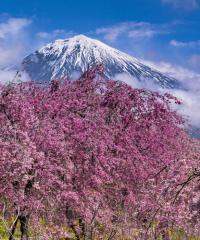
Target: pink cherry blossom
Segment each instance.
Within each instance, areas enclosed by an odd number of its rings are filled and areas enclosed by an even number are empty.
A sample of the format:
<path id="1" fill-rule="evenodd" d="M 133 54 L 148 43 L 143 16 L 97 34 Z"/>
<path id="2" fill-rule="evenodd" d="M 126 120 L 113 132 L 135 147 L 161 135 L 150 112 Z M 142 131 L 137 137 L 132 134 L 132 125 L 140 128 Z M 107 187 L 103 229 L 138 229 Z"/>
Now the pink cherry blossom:
<path id="1" fill-rule="evenodd" d="M 180 186 L 199 163 L 199 150 L 198 145 L 186 132 L 183 127 L 186 122 L 169 106 L 173 103 L 180 104 L 179 100 L 168 94 L 161 94 L 143 89 L 134 89 L 124 83 L 110 80 L 96 79 L 95 69 L 84 74 L 82 78 L 76 81 L 53 81 L 51 85 L 45 86 L 40 86 L 32 82 L 16 84 L 1 87 L 0 102 L 0 202 L 4 219 L 14 217 L 17 222 L 21 222 L 23 239 L 28 239 L 28 228 L 30 223 L 35 229 L 40 219 L 44 219 L 48 226 L 54 226 L 55 230 L 44 232 L 44 239 L 51 239 L 54 233 L 60 229 L 59 235 L 67 235 L 62 226 L 69 225 L 78 239 L 84 236 L 91 240 L 99 232 L 98 225 L 102 224 L 107 233 L 117 233 L 119 227 L 124 230 L 124 234 L 135 227 L 140 231 L 141 239 L 145 238 L 153 221 L 158 222 L 161 230 L 169 227 L 184 228 L 188 231 L 196 231 L 200 230 L 199 213 L 193 205 L 193 199 L 197 200 L 199 189 L 195 191 L 197 184 L 192 184 L 181 192 L 176 201 L 172 203 Z M 15 224 L 9 229 L 10 239 L 14 239 Z M 75 223 L 78 219 L 80 224 Z"/>

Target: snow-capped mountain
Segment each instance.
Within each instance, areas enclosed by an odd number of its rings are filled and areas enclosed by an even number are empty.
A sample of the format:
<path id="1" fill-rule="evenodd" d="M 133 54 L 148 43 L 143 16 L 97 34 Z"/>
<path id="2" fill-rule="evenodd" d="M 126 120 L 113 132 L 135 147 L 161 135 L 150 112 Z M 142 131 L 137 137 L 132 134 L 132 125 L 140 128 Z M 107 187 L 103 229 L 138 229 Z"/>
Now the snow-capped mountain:
<path id="1" fill-rule="evenodd" d="M 151 68 L 135 58 L 128 55 L 97 40 L 89 38 L 83 35 L 78 35 L 69 39 L 57 40 L 48 44 L 37 51 L 24 58 L 20 67 L 20 73 L 24 72 L 29 75 L 30 79 L 38 81 L 48 81 L 54 79 L 58 79 L 69 78 L 76 72 L 82 73 L 89 68 L 97 64 L 103 64 L 105 69 L 105 78 L 113 78 L 118 74 L 125 73 L 135 78 L 140 81 L 152 81 L 153 84 L 157 83 L 160 87 L 167 88 L 174 88 L 177 84 L 176 80 L 161 73 Z"/>

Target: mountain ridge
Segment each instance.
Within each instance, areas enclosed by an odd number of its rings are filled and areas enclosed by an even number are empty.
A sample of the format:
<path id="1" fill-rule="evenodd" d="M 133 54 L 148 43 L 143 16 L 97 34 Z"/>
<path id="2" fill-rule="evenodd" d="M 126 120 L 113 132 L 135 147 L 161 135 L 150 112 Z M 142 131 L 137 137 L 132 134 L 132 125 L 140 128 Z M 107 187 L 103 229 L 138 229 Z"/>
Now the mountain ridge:
<path id="1" fill-rule="evenodd" d="M 136 58 L 109 46 L 98 40 L 87 37 L 84 35 L 79 35 L 66 39 L 59 39 L 46 45 L 33 53 L 24 58 L 19 69 L 20 74 L 27 73 L 31 80 L 40 81 L 47 81 L 57 79 L 70 78 L 74 72 L 82 73 L 88 69 L 88 66 L 92 67 L 98 64 L 104 64 L 105 74 L 104 72 L 106 78 L 113 78 L 119 74 L 125 73 L 131 77 L 133 77 L 140 81 L 149 81 L 163 88 L 173 88 L 178 84 L 177 80 L 149 67 Z"/>

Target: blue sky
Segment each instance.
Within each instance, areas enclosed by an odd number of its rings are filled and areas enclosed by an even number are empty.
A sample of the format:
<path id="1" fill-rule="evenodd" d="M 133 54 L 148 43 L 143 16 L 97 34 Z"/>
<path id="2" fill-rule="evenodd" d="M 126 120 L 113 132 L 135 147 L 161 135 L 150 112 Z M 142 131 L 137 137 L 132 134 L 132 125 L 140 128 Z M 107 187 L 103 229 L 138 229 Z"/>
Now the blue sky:
<path id="1" fill-rule="evenodd" d="M 29 24 L 23 26 L 19 32 L 23 37 L 22 41 L 25 41 L 22 55 L 27 53 L 47 42 L 57 38 L 63 38 L 81 33 L 97 38 L 111 45 L 129 53 L 137 57 L 155 61 L 168 61 L 182 65 L 198 71 L 200 66 L 198 63 L 200 59 L 200 4 L 199 0 L 103 0 L 99 1 L 85 0 L 33 0 L 29 1 L 25 0 L 1 0 L 0 11 L 0 23 L 6 23 L 9 18 L 24 19 L 28 20 Z M 10 42 L 13 36 L 8 36 Z"/>
<path id="2" fill-rule="evenodd" d="M 173 94 L 182 99 L 185 104 L 181 111 L 184 114 L 189 115 L 194 125 L 199 126 L 200 120 L 199 101 L 200 103 L 200 0 L 95 0 L 6 0 L 0 0 L 0 74 L 1 81 L 12 77 L 14 73 L 10 71 L 6 72 L 1 69 L 7 66 L 15 65 L 21 61 L 24 56 L 39 48 L 45 44 L 58 38 L 67 38 L 77 34 L 83 34 L 100 40 L 110 45 L 126 52 L 144 61 L 151 66 L 182 81 L 187 91 L 174 90 Z"/>

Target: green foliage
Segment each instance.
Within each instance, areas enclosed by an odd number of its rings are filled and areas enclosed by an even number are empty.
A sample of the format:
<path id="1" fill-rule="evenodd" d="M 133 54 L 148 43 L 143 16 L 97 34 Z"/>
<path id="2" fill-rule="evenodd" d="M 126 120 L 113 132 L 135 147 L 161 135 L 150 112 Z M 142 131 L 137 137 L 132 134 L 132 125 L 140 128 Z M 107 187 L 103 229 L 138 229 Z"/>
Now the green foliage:
<path id="1" fill-rule="evenodd" d="M 190 236 L 187 235 L 184 231 L 185 230 L 169 230 L 170 240 L 200 240 L 200 237 Z"/>
<path id="2" fill-rule="evenodd" d="M 4 223 L 1 221 L 0 222 L 0 240 L 8 240 L 9 236 Z M 20 230 L 18 225 L 15 233 L 15 240 L 21 239 L 20 238 Z M 8 224 L 7 222 L 6 224 Z"/>
<path id="3" fill-rule="evenodd" d="M 7 235 L 7 233 L 6 233 L 4 224 L 1 222 L 0 223 L 0 239 L 6 239 Z"/>
<path id="4" fill-rule="evenodd" d="M 169 229 L 168 232 L 169 236 L 169 240 L 200 240 L 200 236 L 188 236 L 184 230 L 185 229 Z M 39 225 L 38 231 L 36 234 L 36 230 L 30 229 L 30 239 L 33 240 L 38 240 L 41 233 L 43 231 L 48 227 L 49 228 L 54 229 L 54 226 L 48 226 L 45 220 L 41 219 Z M 116 235 L 114 239 L 117 240 L 142 240 L 139 236 L 139 231 L 136 229 L 132 229 L 130 235 L 125 237 L 123 234 L 123 228 L 119 231 L 119 235 Z M 156 233 L 158 230 L 158 224 L 154 223 L 150 229 L 150 235 L 148 240 L 164 240 L 164 239 L 161 235 L 156 237 Z M 8 240 L 9 236 L 4 223 L 0 220 L 0 240 Z M 99 231 L 99 235 L 102 235 L 91 240 L 108 240 L 109 238 L 109 233 L 106 237 L 104 226 L 102 225 L 98 225 Z M 18 224 L 17 227 L 15 234 L 15 240 L 20 240 L 20 224 Z M 64 240 L 64 238 L 62 239 L 51 239 L 54 240 Z M 75 236 L 74 238 L 69 239 L 72 240 L 76 240 Z M 8 221 L 6 224 L 9 225 Z M 70 230 L 69 228 L 69 232 L 71 232 Z"/>

